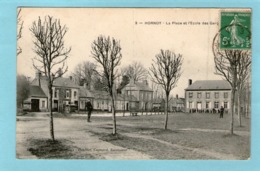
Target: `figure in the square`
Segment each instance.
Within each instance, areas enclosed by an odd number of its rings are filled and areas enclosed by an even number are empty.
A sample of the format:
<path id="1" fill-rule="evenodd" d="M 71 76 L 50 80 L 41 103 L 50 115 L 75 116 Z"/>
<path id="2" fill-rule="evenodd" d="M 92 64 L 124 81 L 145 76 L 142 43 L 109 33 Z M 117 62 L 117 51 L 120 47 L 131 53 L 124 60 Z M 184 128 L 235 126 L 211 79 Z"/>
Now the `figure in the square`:
<path id="1" fill-rule="evenodd" d="M 90 100 L 87 100 L 86 105 L 86 107 L 88 111 L 88 115 L 87 122 L 91 122 L 90 119 L 93 108 L 91 103 Z"/>
<path id="2" fill-rule="evenodd" d="M 220 113 L 220 118 L 223 118 L 224 110 L 223 106 L 221 106 Z"/>

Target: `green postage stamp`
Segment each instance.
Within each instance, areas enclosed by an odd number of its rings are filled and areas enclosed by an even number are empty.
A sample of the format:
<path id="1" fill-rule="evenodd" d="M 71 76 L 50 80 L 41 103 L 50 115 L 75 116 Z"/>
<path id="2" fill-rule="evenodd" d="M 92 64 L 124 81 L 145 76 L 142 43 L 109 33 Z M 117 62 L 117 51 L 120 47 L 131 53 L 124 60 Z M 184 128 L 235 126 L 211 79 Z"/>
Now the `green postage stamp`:
<path id="1" fill-rule="evenodd" d="M 251 12 L 236 12 L 232 11 L 232 12 L 223 11 L 221 12 L 220 21 L 221 25 L 220 26 L 220 48 L 225 49 L 250 49 L 251 47 Z"/>

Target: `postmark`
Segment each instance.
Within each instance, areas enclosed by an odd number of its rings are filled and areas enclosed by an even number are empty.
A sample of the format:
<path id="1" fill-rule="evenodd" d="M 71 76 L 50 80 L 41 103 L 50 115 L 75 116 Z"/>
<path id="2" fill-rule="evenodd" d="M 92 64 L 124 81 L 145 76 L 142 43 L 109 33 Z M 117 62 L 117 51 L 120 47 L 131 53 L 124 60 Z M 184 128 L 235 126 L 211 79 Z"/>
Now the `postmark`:
<path id="1" fill-rule="evenodd" d="M 222 11 L 220 15 L 220 35 L 220 48 L 223 49 L 250 49 L 251 47 L 251 12 L 239 12 L 231 11 L 233 12 Z"/>

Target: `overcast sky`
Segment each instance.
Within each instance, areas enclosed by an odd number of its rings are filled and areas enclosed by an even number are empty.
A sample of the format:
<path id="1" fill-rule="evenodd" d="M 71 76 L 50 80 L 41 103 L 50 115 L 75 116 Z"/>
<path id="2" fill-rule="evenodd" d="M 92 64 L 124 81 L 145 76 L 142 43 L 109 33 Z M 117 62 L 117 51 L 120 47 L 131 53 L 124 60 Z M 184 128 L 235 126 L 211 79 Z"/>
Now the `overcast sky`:
<path id="1" fill-rule="evenodd" d="M 69 69 L 69 73 L 73 70 L 76 65 L 86 60 L 94 62 L 90 54 L 91 50 L 91 43 L 100 35 L 110 36 L 119 40 L 122 48 L 122 59 L 120 67 L 125 66 L 133 61 L 137 61 L 142 63 L 148 69 L 151 65 L 152 59 L 159 53 L 160 49 L 168 49 L 178 54 L 182 54 L 184 60 L 182 68 L 183 73 L 176 88 L 172 91 L 172 95 L 179 94 L 182 98 L 184 95 L 184 90 L 188 84 L 188 79 L 197 80 L 204 80 L 223 79 L 214 74 L 214 67 L 213 54 L 211 48 L 213 39 L 219 28 L 219 18 L 220 10 L 216 9 L 148 9 L 142 8 L 134 9 L 122 8 L 112 9 L 90 8 L 23 8 L 21 14 L 22 19 L 24 22 L 24 27 L 22 31 L 22 37 L 18 43 L 22 49 L 22 53 L 17 58 L 17 74 L 24 74 L 34 79 L 35 72 L 33 68 L 31 59 L 36 55 L 32 50 L 33 46 L 32 42 L 33 38 L 29 29 L 32 25 L 32 22 L 37 20 L 39 16 L 43 18 L 48 15 L 60 19 L 62 25 L 68 26 L 68 31 L 65 37 L 65 46 L 73 48 L 67 62 Z M 208 21 L 208 25 L 202 23 Z"/>

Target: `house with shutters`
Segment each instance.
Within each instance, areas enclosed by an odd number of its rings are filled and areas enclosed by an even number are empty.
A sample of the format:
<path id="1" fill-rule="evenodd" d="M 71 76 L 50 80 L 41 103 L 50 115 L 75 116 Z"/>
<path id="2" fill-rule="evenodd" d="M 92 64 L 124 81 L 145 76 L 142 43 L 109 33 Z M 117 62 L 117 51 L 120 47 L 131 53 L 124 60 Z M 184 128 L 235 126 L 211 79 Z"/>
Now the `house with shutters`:
<path id="1" fill-rule="evenodd" d="M 186 112 L 218 112 L 221 107 L 222 105 L 227 113 L 228 112 L 230 108 L 231 96 L 231 87 L 229 83 L 227 81 L 223 80 L 199 80 L 192 83 L 192 80 L 189 80 L 189 84 L 187 88 L 185 90 L 185 98 Z"/>
<path id="2" fill-rule="evenodd" d="M 52 92 L 53 90 L 52 99 L 52 105 L 53 111 L 59 111 L 64 110 L 65 107 L 68 106 L 74 107 L 77 111 L 79 103 L 79 91 L 80 87 L 76 85 L 72 79 L 72 77 L 66 78 L 62 77 L 58 77 L 60 78 L 55 79 L 53 83 Z M 35 78 L 32 82 L 31 84 L 35 86 L 38 86 L 44 93 L 47 97 L 49 100 L 48 80 L 46 76 L 41 75 L 41 73 L 36 73 L 36 77 Z M 47 105 L 47 108 L 49 108 L 49 105 Z"/>

